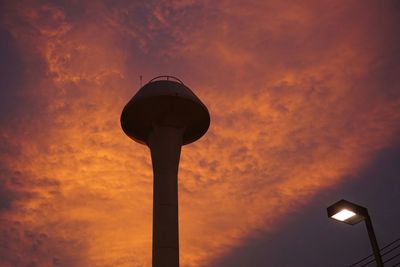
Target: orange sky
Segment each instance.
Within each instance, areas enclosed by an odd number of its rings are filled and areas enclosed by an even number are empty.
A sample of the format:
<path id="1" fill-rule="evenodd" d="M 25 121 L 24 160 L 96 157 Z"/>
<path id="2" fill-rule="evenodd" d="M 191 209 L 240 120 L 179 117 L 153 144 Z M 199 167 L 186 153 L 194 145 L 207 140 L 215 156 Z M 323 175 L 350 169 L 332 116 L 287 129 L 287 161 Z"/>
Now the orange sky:
<path id="1" fill-rule="evenodd" d="M 239 244 L 253 231 L 276 231 L 281 219 L 290 215 L 296 204 L 306 205 L 318 192 L 335 186 L 367 165 L 376 152 L 394 142 L 399 130 L 400 117 L 399 79 L 393 74 L 400 66 L 390 58 L 397 46 L 391 42 L 397 17 L 391 16 L 391 2 L 357 1 L 250 1 L 148 1 L 150 2 L 66 1 L 5 1 L 1 13 L 2 36 L 12 58 L 3 78 L 8 81 L 2 101 L 5 111 L 1 116 L 0 192 L 3 196 L 0 213 L 3 248 L 0 267 L 23 266 L 151 266 L 152 174 L 149 150 L 126 137 L 120 128 L 119 119 L 123 106 L 139 88 L 139 74 L 147 81 L 157 75 L 168 74 L 181 78 L 206 104 L 211 114 L 211 125 L 207 134 L 197 142 L 183 148 L 179 176 L 181 266 L 208 266 Z"/>

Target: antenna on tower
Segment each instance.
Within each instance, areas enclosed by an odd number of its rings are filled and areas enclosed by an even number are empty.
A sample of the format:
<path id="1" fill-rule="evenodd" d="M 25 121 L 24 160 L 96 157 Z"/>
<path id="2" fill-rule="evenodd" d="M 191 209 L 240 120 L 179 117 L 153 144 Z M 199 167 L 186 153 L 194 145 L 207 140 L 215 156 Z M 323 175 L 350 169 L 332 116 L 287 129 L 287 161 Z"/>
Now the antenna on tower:
<path id="1" fill-rule="evenodd" d="M 142 78 L 143 78 L 141 74 L 140 76 L 140 89 L 142 86 Z"/>

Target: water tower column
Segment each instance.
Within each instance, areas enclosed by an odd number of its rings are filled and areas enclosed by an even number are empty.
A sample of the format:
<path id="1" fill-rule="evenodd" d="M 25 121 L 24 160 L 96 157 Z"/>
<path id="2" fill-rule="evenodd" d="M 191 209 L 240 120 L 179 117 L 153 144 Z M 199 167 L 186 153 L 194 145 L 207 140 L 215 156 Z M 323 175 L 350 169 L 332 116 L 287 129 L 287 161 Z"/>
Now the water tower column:
<path id="1" fill-rule="evenodd" d="M 152 161 L 154 178 L 153 199 L 153 244 L 152 267 L 179 267 L 179 249 L 178 204 L 178 168 L 182 143 L 182 139 L 184 128 L 176 128 L 169 126 L 154 126 L 148 140 L 148 144 L 150 148 Z"/>

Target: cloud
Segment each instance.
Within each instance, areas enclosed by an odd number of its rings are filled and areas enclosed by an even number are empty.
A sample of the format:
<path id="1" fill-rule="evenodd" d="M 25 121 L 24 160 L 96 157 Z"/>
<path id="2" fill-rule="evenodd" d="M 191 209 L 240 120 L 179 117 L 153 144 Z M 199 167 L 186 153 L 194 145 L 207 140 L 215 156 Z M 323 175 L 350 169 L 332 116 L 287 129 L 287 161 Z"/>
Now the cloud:
<path id="1" fill-rule="evenodd" d="M 152 173 L 148 149 L 130 141 L 120 130 L 119 118 L 122 108 L 139 86 L 139 74 L 148 79 L 159 74 L 175 74 L 184 80 L 208 106 L 212 119 L 210 131 L 199 141 L 183 148 L 180 169 L 180 211 L 181 257 L 183 266 L 205 266 L 241 243 L 254 231 L 273 232 L 280 228 L 278 219 L 288 215 L 298 203 L 305 205 L 319 192 L 336 185 L 366 166 L 378 150 L 391 144 L 398 134 L 399 109 L 398 48 L 392 44 L 399 38 L 393 34 L 397 20 L 391 2 L 385 4 L 352 1 L 346 6 L 309 1 L 299 5 L 278 1 L 251 1 L 245 4 L 234 1 L 211 3 L 207 1 L 165 1 L 140 4 L 131 2 L 68 3 L 60 1 L 52 3 L 24 2 L 6 4 L 2 22 L 11 78 L 2 78 L 10 88 L 1 92 L 10 103 L 28 103 L 5 111 L 11 126 L 2 128 L 2 173 L 6 179 L 1 180 L 1 214 L 6 243 L 22 245 L 7 248 L 7 257 L 0 264 L 16 266 L 36 265 L 47 266 L 150 266 L 151 244 Z M 16 231 L 10 230 L 17 221 Z M 18 173 L 18 179 L 10 174 Z"/>

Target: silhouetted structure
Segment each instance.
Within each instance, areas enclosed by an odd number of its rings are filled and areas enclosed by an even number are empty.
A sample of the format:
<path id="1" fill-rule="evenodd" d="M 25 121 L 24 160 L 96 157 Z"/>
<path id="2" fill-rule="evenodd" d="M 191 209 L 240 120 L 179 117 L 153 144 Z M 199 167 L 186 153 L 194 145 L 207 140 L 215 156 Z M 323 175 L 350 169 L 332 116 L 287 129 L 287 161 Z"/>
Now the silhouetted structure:
<path id="1" fill-rule="evenodd" d="M 153 169 L 154 180 L 153 195 L 153 267 L 179 267 L 178 195 L 177 177 L 181 146 L 194 142 L 207 132 L 210 122 L 210 116 L 206 107 L 194 93 L 178 79 L 170 76 L 160 76 L 153 79 L 141 88 L 123 109 L 121 117 L 121 125 L 124 132 L 135 141 L 150 147 Z"/>

